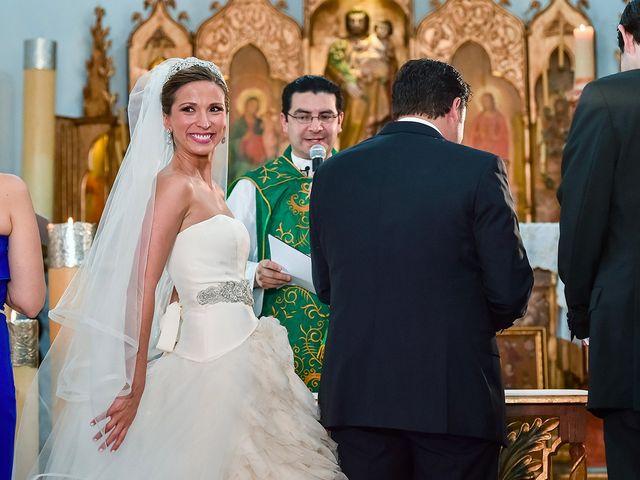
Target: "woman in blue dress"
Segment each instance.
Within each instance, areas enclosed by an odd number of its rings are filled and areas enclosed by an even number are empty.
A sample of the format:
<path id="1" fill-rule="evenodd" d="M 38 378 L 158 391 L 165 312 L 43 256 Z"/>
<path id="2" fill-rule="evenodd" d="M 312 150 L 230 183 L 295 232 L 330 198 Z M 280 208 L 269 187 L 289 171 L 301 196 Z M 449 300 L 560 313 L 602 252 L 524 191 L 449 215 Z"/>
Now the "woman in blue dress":
<path id="1" fill-rule="evenodd" d="M 13 309 L 30 317 L 35 317 L 44 303 L 45 289 L 42 256 L 35 214 L 27 188 L 22 180 L 12 175 L 0 174 L 0 447 L 0 480 L 10 479 L 13 460 L 13 451 L 16 417 L 15 389 L 13 379 L 8 330 L 2 308 L 5 302 Z"/>

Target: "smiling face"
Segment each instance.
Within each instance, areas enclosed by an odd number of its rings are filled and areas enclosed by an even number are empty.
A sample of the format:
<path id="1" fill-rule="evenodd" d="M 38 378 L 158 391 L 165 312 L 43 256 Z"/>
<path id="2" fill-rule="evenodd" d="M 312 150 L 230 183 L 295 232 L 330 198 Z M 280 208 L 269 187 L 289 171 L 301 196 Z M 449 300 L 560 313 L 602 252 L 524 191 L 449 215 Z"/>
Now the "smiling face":
<path id="1" fill-rule="evenodd" d="M 225 94 L 221 88 L 213 82 L 201 80 L 185 84 L 176 91 L 174 101 L 168 114 L 163 114 L 164 126 L 172 132 L 176 154 L 186 154 L 196 156 L 209 156 L 224 136 L 226 125 Z"/>
<path id="2" fill-rule="evenodd" d="M 283 131 L 288 137 L 294 154 L 302 158 L 309 159 L 309 149 L 316 144 L 322 144 L 328 153 L 332 149 L 340 132 L 343 118 L 343 113 L 338 114 L 335 95 L 330 93 L 322 92 L 315 93 L 310 92 L 295 92 L 291 98 L 291 106 L 287 115 L 281 113 L 281 120 Z M 289 115 L 300 115 L 308 114 L 314 117 L 310 124 L 303 124 Z M 320 122 L 317 116 L 324 113 L 339 115 L 330 122 L 326 123 Z"/>

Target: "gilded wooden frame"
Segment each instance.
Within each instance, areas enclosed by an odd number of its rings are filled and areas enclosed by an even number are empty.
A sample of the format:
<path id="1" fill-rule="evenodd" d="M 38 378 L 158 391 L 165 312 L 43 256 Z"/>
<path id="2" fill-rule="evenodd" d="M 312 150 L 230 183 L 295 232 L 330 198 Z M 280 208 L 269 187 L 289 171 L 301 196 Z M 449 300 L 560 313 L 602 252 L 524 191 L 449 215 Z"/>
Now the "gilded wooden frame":
<path id="1" fill-rule="evenodd" d="M 303 74 L 303 50 L 302 31 L 296 21 L 280 11 L 267 0 L 232 0 L 200 25 L 195 35 L 195 55 L 200 58 L 212 61 L 218 65 L 225 76 L 229 75 L 232 61 L 236 52 L 248 45 L 252 45 L 262 52 L 268 62 L 271 77 L 287 83 Z"/>
<path id="2" fill-rule="evenodd" d="M 148 18 L 143 21 L 139 13 L 134 14 L 133 19 L 139 22 L 131 34 L 128 43 L 128 66 L 129 92 L 133 87 L 137 79 L 162 60 L 175 57 L 188 57 L 193 55 L 192 35 L 186 27 L 172 17 L 168 10 L 170 6 L 175 7 L 175 2 L 171 0 L 145 0 L 145 8 L 151 7 L 151 12 Z M 179 18 L 186 18 L 186 14 L 180 13 Z"/>
<path id="3" fill-rule="evenodd" d="M 497 341 L 501 356 L 503 375 L 506 386 L 509 382 L 505 376 L 509 375 L 509 368 L 522 371 L 523 367 L 527 370 L 533 372 L 534 385 L 523 385 L 519 379 L 515 378 L 516 384 L 505 388 L 532 388 L 539 389 L 546 388 L 548 382 L 547 377 L 547 358 L 546 329 L 542 327 L 520 327 L 514 326 L 497 334 Z M 513 356 L 517 362 L 516 354 L 526 356 L 519 364 L 514 362 Z M 508 353 L 511 348 L 516 355 Z"/>

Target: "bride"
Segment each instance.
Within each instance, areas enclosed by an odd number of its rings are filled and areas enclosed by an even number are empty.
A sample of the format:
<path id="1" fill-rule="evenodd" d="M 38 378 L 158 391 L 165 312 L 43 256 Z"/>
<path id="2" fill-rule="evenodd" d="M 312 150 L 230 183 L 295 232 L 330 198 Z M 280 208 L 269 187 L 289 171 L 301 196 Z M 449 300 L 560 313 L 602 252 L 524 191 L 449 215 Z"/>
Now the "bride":
<path id="1" fill-rule="evenodd" d="M 50 316 L 64 326 L 40 370 L 56 370 L 52 405 L 34 391 L 27 402 L 40 402 L 41 415 L 50 413 L 54 428 L 37 459 L 30 458 L 26 428 L 34 419 L 23 416 L 14 466 L 16 479 L 213 479 L 263 480 L 346 479 L 337 466 L 334 445 L 318 421 L 314 398 L 295 374 L 286 332 L 273 317 L 258 319 L 253 315 L 251 286 L 243 279 L 250 239 L 243 224 L 233 218 L 225 202 L 227 155 L 226 141 L 229 95 L 223 76 L 214 64 L 193 58 L 166 60 L 142 78 L 131 93 L 129 109 L 132 138 L 88 258 Z M 164 354 L 151 347 L 159 326 L 157 346 Z M 31 403 L 24 412 L 39 411 Z"/>

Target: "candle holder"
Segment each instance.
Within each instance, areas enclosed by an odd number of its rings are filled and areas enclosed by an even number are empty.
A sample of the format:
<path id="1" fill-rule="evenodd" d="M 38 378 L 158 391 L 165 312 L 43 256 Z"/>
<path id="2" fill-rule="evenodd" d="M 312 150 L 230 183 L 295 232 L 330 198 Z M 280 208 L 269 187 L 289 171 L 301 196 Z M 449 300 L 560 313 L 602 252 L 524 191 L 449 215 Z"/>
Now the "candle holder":
<path id="1" fill-rule="evenodd" d="M 81 264 L 84 262 L 92 243 L 96 228 L 95 224 L 84 222 L 75 222 L 70 218 L 67 222 L 58 224 L 48 224 L 49 241 L 48 252 L 49 303 L 51 310 L 55 307 Z M 61 326 L 56 322 L 50 320 L 50 332 L 51 342 L 55 338 Z"/>
<path id="2" fill-rule="evenodd" d="M 49 224 L 47 228 L 49 236 L 48 254 L 49 268 L 76 268 L 80 266 L 84 260 L 90 248 L 95 232 L 95 224 L 84 222 L 75 222 L 70 218 L 67 222 L 58 224 Z"/>
<path id="3" fill-rule="evenodd" d="M 15 389 L 17 414 L 17 418 L 38 418 L 37 411 L 38 407 L 37 402 L 26 405 L 27 394 L 35 392 L 37 398 L 39 394 L 39 386 L 34 380 L 38 372 L 39 354 L 39 324 L 37 319 L 21 318 L 16 312 L 7 306 L 5 310 L 8 328 Z M 22 450 L 32 461 L 36 461 L 39 450 L 39 426 L 37 420 L 20 425 L 24 440 L 21 446 Z M 25 407 L 30 411 L 26 416 Z"/>
<path id="4" fill-rule="evenodd" d="M 37 368 L 39 361 L 39 325 L 37 319 L 23 318 L 18 318 L 15 311 L 12 311 L 10 318 L 7 322 L 9 329 L 11 352 L 12 365 L 15 367 L 21 367 L 25 366 L 30 367 Z"/>

